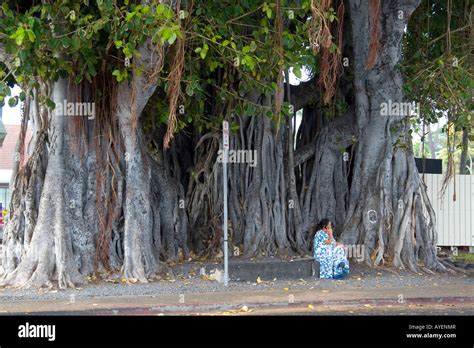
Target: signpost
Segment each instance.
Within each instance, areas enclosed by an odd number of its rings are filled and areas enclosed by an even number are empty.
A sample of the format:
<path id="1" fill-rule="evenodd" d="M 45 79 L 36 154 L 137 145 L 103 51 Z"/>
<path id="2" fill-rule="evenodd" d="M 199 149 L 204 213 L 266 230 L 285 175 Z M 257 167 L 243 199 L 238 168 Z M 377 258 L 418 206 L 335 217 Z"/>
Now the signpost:
<path id="1" fill-rule="evenodd" d="M 229 146 L 229 126 L 228 122 L 224 120 L 223 123 L 223 148 L 224 152 L 223 171 L 223 211 L 224 215 L 223 220 L 224 244 L 224 284 L 227 288 L 229 279 L 228 268 L 228 234 L 227 217 L 228 213 L 227 208 L 227 171 L 228 156 Z"/>

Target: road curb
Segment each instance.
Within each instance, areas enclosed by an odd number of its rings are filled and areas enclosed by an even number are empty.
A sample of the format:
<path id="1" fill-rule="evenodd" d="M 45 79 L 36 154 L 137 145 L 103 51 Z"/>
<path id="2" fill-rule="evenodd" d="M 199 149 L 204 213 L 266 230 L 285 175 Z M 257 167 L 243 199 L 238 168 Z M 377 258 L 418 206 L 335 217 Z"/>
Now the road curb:
<path id="1" fill-rule="evenodd" d="M 275 307 L 311 305 L 316 306 L 330 306 L 370 305 L 374 306 L 389 305 L 423 305 L 465 303 L 474 303 L 474 297 L 464 296 L 449 296 L 445 297 L 412 297 L 403 299 L 403 302 L 397 299 L 391 298 L 367 299 L 335 300 L 330 299 L 310 301 L 285 301 L 263 302 L 241 303 L 225 304 L 227 303 L 213 303 L 189 305 L 183 304 L 179 305 L 161 304 L 157 304 L 141 306 L 123 307 L 116 307 L 112 309 L 106 309 L 102 308 L 67 311 L 60 310 L 56 311 L 16 312 L 9 312 L 8 315 L 31 315 L 35 316 L 48 315 L 126 315 L 155 315 L 217 312 L 230 311 L 238 311 L 245 312 L 254 309 L 268 308 Z"/>

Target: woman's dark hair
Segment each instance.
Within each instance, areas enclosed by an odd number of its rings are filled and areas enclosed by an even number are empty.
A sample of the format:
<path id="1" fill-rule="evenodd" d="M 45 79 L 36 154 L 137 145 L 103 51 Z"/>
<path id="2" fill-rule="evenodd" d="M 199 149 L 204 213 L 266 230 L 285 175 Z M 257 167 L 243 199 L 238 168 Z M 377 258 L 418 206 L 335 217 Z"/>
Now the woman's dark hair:
<path id="1" fill-rule="evenodd" d="M 319 229 L 326 228 L 329 223 L 331 223 L 330 219 L 324 218 L 319 222 L 318 227 Z"/>
<path id="2" fill-rule="evenodd" d="M 324 218 L 317 224 L 313 224 L 310 226 L 310 230 L 308 235 L 308 239 L 310 247 L 310 251 L 313 252 L 314 248 L 313 241 L 315 235 L 317 231 L 321 230 L 322 228 L 327 226 L 327 225 L 332 222 L 329 219 L 325 218 Z"/>

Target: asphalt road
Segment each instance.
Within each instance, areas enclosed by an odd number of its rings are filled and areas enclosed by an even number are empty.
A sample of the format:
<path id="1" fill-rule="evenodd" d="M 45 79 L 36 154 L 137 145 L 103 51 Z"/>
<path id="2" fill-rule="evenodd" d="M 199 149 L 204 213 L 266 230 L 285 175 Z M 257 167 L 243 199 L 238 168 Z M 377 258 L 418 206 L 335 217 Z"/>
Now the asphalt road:
<path id="1" fill-rule="evenodd" d="M 443 316 L 444 315 L 465 315 L 470 316 L 474 315 L 474 304 L 445 303 L 445 304 L 402 305 L 328 305 L 308 307 L 308 305 L 292 305 L 276 307 L 261 308 L 251 309 L 246 312 L 241 310 L 231 311 L 205 313 L 204 315 L 228 315 L 251 316 L 286 315 L 309 316 L 346 315 L 352 316 L 357 315 L 400 315 L 404 316 L 423 315 Z M 191 313 L 188 315 L 203 315 L 202 313 Z"/>

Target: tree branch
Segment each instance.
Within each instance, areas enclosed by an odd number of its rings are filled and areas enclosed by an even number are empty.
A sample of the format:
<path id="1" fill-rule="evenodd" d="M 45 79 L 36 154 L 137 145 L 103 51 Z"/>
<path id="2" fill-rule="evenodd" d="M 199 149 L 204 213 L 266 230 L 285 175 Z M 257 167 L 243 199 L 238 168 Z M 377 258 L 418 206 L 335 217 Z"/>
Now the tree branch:
<path id="1" fill-rule="evenodd" d="M 355 135 L 354 112 L 350 110 L 343 115 L 334 119 L 327 125 L 320 130 L 315 136 L 312 142 L 296 150 L 294 156 L 294 167 L 301 165 L 309 159 L 314 156 L 316 149 L 316 140 L 321 133 L 324 132 L 328 133 L 331 140 L 325 145 L 329 147 L 334 151 L 337 151 L 342 148 L 346 148 L 353 144 L 353 136 Z"/>
<path id="2" fill-rule="evenodd" d="M 290 85 L 290 90 L 292 103 L 295 112 L 307 105 L 316 103 L 318 100 L 318 77 L 313 77 L 312 79 L 306 82 L 303 82 L 298 85 Z"/>

